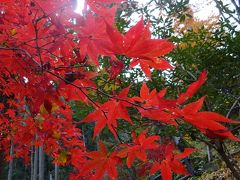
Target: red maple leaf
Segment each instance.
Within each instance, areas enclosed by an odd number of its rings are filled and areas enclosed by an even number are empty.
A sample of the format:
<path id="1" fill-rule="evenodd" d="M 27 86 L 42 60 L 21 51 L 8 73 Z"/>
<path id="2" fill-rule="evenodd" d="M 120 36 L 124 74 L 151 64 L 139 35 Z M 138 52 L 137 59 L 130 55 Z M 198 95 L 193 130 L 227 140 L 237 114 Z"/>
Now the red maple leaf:
<path id="1" fill-rule="evenodd" d="M 97 122 L 95 126 L 94 131 L 93 138 L 95 138 L 97 134 L 99 134 L 104 127 L 108 124 L 109 125 L 108 127 L 112 133 L 116 133 L 115 132 L 112 126 L 113 125 L 115 125 L 115 123 L 113 124 L 112 122 L 108 122 L 107 116 L 105 115 L 104 111 L 99 108 L 97 109 L 93 112 L 86 116 L 81 122 L 95 122 L 95 121 Z"/>
<path id="2" fill-rule="evenodd" d="M 122 2 L 124 1 L 120 0 L 86 0 L 87 3 L 92 11 L 102 18 L 110 24 L 114 24 L 116 11 L 118 7 L 118 5 Z"/>
<path id="3" fill-rule="evenodd" d="M 143 59 L 139 59 L 135 58 L 136 59 L 133 59 L 129 65 L 130 68 L 132 68 L 139 64 L 141 68 L 145 74 L 150 80 L 151 78 L 151 67 L 155 68 L 153 69 L 164 70 L 169 69 L 173 69 L 173 67 L 169 64 L 170 63 L 162 58 L 153 58 L 150 60 Z"/>
<path id="4" fill-rule="evenodd" d="M 206 80 L 207 78 L 207 71 L 205 70 L 203 71 L 202 72 L 199 77 L 198 80 L 189 85 L 189 86 L 186 92 L 185 93 L 181 93 L 179 96 L 177 102 L 178 100 L 178 104 L 182 104 L 183 103 L 194 95 Z"/>
<path id="5" fill-rule="evenodd" d="M 115 137 L 117 137 L 116 131 L 117 125 L 117 120 L 121 118 L 131 123 L 132 123 L 128 113 L 127 107 L 131 106 L 130 101 L 130 99 L 128 103 L 128 99 L 127 95 L 130 87 L 126 87 L 128 88 L 123 89 L 115 98 L 110 100 L 103 104 L 99 104 L 96 111 L 93 112 L 88 115 L 84 119 L 84 120 L 80 122 L 92 122 L 96 121 L 97 123 L 94 129 L 94 137 L 99 133 L 100 133 L 103 128 L 107 125 L 108 125 L 108 129 L 112 132 Z M 118 100 L 118 99 L 122 99 L 120 100 L 122 101 Z M 121 100 L 125 100 L 126 101 L 123 101 Z"/>
<path id="6" fill-rule="evenodd" d="M 86 153 L 86 157 L 90 158 L 91 159 L 86 161 L 81 169 L 82 175 L 84 176 L 90 173 L 90 174 L 94 172 L 94 177 L 93 179 L 101 180 L 106 171 L 107 172 L 110 178 L 114 180 L 117 176 L 117 165 L 120 163 L 121 159 L 115 155 L 117 155 L 117 152 L 115 151 L 111 153 L 109 153 L 105 145 L 101 142 L 100 141 L 99 146 L 100 147 L 99 151 L 95 151 Z"/>
<path id="7" fill-rule="evenodd" d="M 156 57 L 164 55 L 170 52 L 174 47 L 173 43 L 167 41 L 169 40 L 165 39 L 151 39 L 150 24 L 148 23 L 145 28 L 144 26 L 144 22 L 142 18 L 136 25 L 129 29 L 129 31 L 124 35 L 122 35 L 119 31 L 108 24 L 106 29 L 109 37 L 112 43 L 112 48 L 111 46 L 112 51 L 116 53 L 117 54 L 123 54 L 129 56 L 129 57 L 145 59 L 150 60 L 154 57 Z"/>
<path id="8" fill-rule="evenodd" d="M 124 68 L 124 65 L 122 61 L 118 60 L 110 59 L 110 66 L 111 64 L 110 73 L 110 79 L 114 79 Z"/>
<path id="9" fill-rule="evenodd" d="M 240 140 L 232 134 L 230 130 L 218 122 L 231 123 L 236 124 L 240 124 L 240 122 L 236 121 L 234 121 L 221 115 L 217 113 L 204 111 L 202 112 L 197 112 L 202 108 L 205 97 L 205 96 L 194 102 L 187 105 L 181 110 L 176 110 L 175 112 L 187 122 L 193 125 L 199 129 L 202 132 L 207 135 L 213 135 L 219 137 L 219 139 L 222 139 L 229 138 L 239 142 Z"/>
<path id="10" fill-rule="evenodd" d="M 170 143 L 168 144 L 159 146 L 159 148 L 151 151 L 154 151 L 161 155 L 160 158 L 158 158 L 156 153 L 155 152 L 156 155 L 155 161 L 152 166 L 150 170 L 150 174 L 153 174 L 159 170 L 160 170 L 161 174 L 163 180 L 168 180 L 172 179 L 172 171 L 176 173 L 181 175 L 185 175 L 189 174 L 187 170 L 184 166 L 180 161 L 182 159 L 188 156 L 197 150 L 190 148 L 186 148 L 185 147 L 184 152 L 176 154 L 175 152 L 174 154 L 175 148 L 176 150 L 174 143 Z"/>
<path id="11" fill-rule="evenodd" d="M 106 48 L 115 53 L 125 55 L 134 59 L 130 65 L 131 68 L 139 63 L 143 70 L 149 78 L 151 73 L 150 68 L 151 67 L 162 70 L 172 67 L 168 62 L 157 57 L 162 56 L 170 52 L 174 47 L 173 43 L 170 42 L 166 39 L 151 39 L 150 24 L 148 23 L 145 28 L 143 20 L 142 18 L 138 23 L 134 26 L 123 36 L 119 31 L 108 24 L 106 30 L 109 38 L 112 43 L 108 44 Z"/>
<path id="12" fill-rule="evenodd" d="M 133 163 L 135 158 L 137 158 L 141 160 L 142 161 L 146 161 L 147 159 L 147 157 L 146 150 L 158 148 L 158 144 L 154 141 L 158 141 L 160 138 L 160 137 L 155 135 L 153 136 L 146 137 L 147 130 L 145 130 L 137 137 L 133 132 L 132 135 L 133 145 L 125 144 L 119 145 L 123 148 L 118 154 L 118 156 L 122 158 L 127 157 L 127 165 L 129 169 L 131 167 Z"/>
<path id="13" fill-rule="evenodd" d="M 90 62 L 94 63 L 95 65 L 99 65 L 98 58 L 99 55 L 108 55 L 104 49 L 103 49 L 101 44 L 104 43 L 108 43 L 106 31 L 106 26 L 103 20 L 103 19 L 100 18 L 96 16 L 94 16 L 90 13 L 87 14 L 87 19 L 85 20 L 80 28 L 79 36 L 80 40 L 79 42 L 80 52 L 81 59 L 84 59 L 87 54 L 90 59 Z"/>
<path id="14" fill-rule="evenodd" d="M 155 89 L 150 92 L 150 91 L 147 86 L 145 82 L 144 83 L 143 81 L 142 86 L 140 90 L 140 96 L 138 97 L 136 96 L 131 99 L 138 102 L 141 102 L 141 105 L 146 108 L 155 107 L 159 106 L 157 93 L 156 89 Z"/>
<path id="15" fill-rule="evenodd" d="M 16 115 L 15 110 L 11 109 L 8 109 L 5 114 L 7 114 L 10 118 L 14 119 L 12 118 L 15 118 Z"/>
<path id="16" fill-rule="evenodd" d="M 176 101 L 174 100 L 169 100 L 163 99 L 163 98 L 166 93 L 166 89 L 164 89 L 159 92 L 155 91 L 157 90 L 155 89 L 150 92 L 146 84 L 147 83 L 143 83 L 141 88 L 140 91 L 140 97 L 134 96 L 136 97 L 130 98 L 133 100 L 139 102 L 141 102 L 141 107 L 139 107 L 137 108 L 139 112 L 140 112 L 142 117 L 147 117 L 151 119 L 159 121 L 163 123 L 169 124 L 176 125 L 176 122 L 174 120 L 174 116 L 166 111 L 169 108 L 175 107 L 176 105 Z"/>

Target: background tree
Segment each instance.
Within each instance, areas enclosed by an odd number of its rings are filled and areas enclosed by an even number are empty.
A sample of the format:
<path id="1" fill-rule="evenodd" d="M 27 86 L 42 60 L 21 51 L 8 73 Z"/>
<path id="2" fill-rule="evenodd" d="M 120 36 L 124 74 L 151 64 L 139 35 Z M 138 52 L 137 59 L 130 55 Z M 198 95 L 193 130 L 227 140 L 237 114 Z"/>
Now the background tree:
<path id="1" fill-rule="evenodd" d="M 168 57 L 175 66 L 175 71 L 165 72 L 153 71 L 152 78 L 152 83 L 161 90 L 163 84 L 167 85 L 171 91 L 178 92 L 183 88 L 185 83 L 189 83 L 195 80 L 200 69 L 207 69 L 209 73 L 208 76 L 209 78 L 205 86 L 201 89 L 200 94 L 208 94 L 205 104 L 205 109 L 216 111 L 226 115 L 228 117 L 239 118 L 239 75 L 238 71 L 239 63 L 239 37 L 238 26 L 234 23 L 233 18 L 236 14 L 236 12 L 225 9 L 232 7 L 231 4 L 224 6 L 219 6 L 220 1 L 216 2 L 217 7 L 220 12 L 220 16 L 212 16 L 205 20 L 200 20 L 194 17 L 194 14 L 188 1 L 179 1 L 175 2 L 169 1 L 149 1 L 145 7 L 133 10 L 131 12 L 137 12 L 146 16 L 150 20 L 153 27 L 153 34 L 157 37 L 170 37 L 177 45 L 177 47 Z M 195 140 L 196 132 L 194 131 L 189 134 L 190 130 L 183 129 L 181 136 L 189 142 L 189 136 Z M 204 172 L 206 167 L 201 167 L 201 163 L 196 169 L 203 169 Z M 232 148 L 233 144 L 231 143 L 226 146 L 229 146 Z M 125 16 L 130 14 L 128 11 Z"/>

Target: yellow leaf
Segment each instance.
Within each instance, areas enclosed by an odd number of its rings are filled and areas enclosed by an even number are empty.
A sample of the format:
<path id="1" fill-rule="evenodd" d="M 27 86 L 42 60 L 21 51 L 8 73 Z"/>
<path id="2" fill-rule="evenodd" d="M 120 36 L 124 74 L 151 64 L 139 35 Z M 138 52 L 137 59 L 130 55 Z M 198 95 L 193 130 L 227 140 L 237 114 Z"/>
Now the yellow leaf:
<path id="1" fill-rule="evenodd" d="M 53 113 L 54 112 L 59 109 L 59 106 L 57 104 L 53 103 L 52 106 L 51 112 Z"/>
<path id="2" fill-rule="evenodd" d="M 57 158 L 57 161 L 62 164 L 65 164 L 67 161 L 67 157 L 68 159 L 69 152 L 65 151 L 62 151 Z"/>
<path id="3" fill-rule="evenodd" d="M 11 35 L 13 36 L 17 34 L 17 30 L 15 29 L 11 29 L 13 30 L 10 30 Z"/>
<path id="4" fill-rule="evenodd" d="M 39 111 L 41 115 L 47 115 L 48 113 L 48 112 L 44 106 L 44 105 L 43 103 L 40 107 L 40 111 Z"/>
<path id="5" fill-rule="evenodd" d="M 196 69 L 196 65 L 194 64 L 190 65 L 192 66 L 192 68 Z"/>
<path id="6" fill-rule="evenodd" d="M 38 115 L 34 117 L 35 122 L 38 127 L 38 128 L 42 129 L 42 124 L 44 120 L 44 116 L 43 118 L 39 113 Z"/>
<path id="7" fill-rule="evenodd" d="M 52 136 L 53 138 L 58 140 L 59 139 L 61 138 L 61 133 L 58 131 L 54 130 Z"/>
<path id="8" fill-rule="evenodd" d="M 45 107 L 43 103 L 40 107 L 40 113 L 43 117 L 43 115 L 47 115 L 48 113 L 48 112 Z M 59 106 L 57 104 L 53 103 L 52 105 L 51 112 L 52 113 L 59 109 Z"/>

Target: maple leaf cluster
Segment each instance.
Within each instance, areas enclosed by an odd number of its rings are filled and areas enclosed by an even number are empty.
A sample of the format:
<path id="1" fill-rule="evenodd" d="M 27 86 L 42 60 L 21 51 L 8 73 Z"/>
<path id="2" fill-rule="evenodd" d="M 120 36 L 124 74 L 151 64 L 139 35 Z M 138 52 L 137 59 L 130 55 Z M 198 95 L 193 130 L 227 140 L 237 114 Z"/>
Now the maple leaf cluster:
<path id="1" fill-rule="evenodd" d="M 147 128 L 137 135 L 132 131 L 131 142 L 118 141 L 118 122 L 121 118 L 131 125 L 138 123 L 132 120 L 129 109 L 134 108 L 139 115 L 139 121 L 143 118 L 147 118 L 150 123 L 158 123 L 167 124 L 178 127 L 184 123 L 190 124 L 198 129 L 209 138 L 222 140 L 227 138 L 236 141 L 240 141 L 222 123 L 229 123 L 238 124 L 240 123 L 213 112 L 200 111 L 203 105 L 204 97 L 192 103 L 185 104 L 198 90 L 206 80 L 207 72 L 203 71 L 200 75 L 198 80 L 189 85 L 186 92 L 179 94 L 177 99 L 166 99 L 167 88 L 160 91 L 154 89 L 150 91 L 146 83 L 142 83 L 139 96 L 129 97 L 130 86 L 124 88 L 119 92 L 108 93 L 99 88 L 93 79 L 99 75 L 99 71 L 102 67 L 99 59 L 106 58 L 110 61 L 109 80 L 118 79 L 118 75 L 125 69 L 132 68 L 138 64 L 147 77 L 151 80 L 151 69 L 161 70 L 172 69 L 172 65 L 162 57 L 174 49 L 174 44 L 165 39 L 156 39 L 151 37 L 150 22 L 145 24 L 143 19 L 124 33 L 119 32 L 115 24 L 115 14 L 122 1 L 118 0 L 86 0 L 83 15 L 75 13 L 76 0 L 53 0 L 49 1 L 35 0 L 2 0 L 0 4 L 0 87 L 1 102 L 0 107 L 0 148 L 5 151 L 6 159 L 21 158 L 29 162 L 33 148 L 43 147 L 45 153 L 54 159 L 54 163 L 62 165 L 70 165 L 74 166 L 74 172 L 70 175 L 71 179 L 100 179 L 107 174 L 113 179 L 117 179 L 118 171 L 117 167 L 125 162 L 129 169 L 137 162 L 145 163 L 149 166 L 148 175 L 153 174 L 160 170 L 163 179 L 171 179 L 173 172 L 182 175 L 189 174 L 180 160 L 197 150 L 188 147 L 182 152 L 176 153 L 176 147 L 173 142 L 162 143 L 158 134 L 148 135 L 154 133 Z M 117 144 L 109 151 L 106 145 L 100 140 L 98 151 L 89 151 L 85 144 L 82 132 L 78 126 L 79 122 L 74 121 L 72 117 L 73 113 L 69 101 L 81 101 L 88 106 L 92 106 L 94 110 L 85 117 L 80 123 L 96 122 L 94 129 L 93 138 L 99 135 L 105 127 L 113 134 Z M 131 59 L 129 66 L 118 55 L 126 56 Z M 98 101 L 93 97 L 98 95 L 105 96 L 106 101 Z M 14 146 L 13 157 L 9 157 L 10 145 Z"/>

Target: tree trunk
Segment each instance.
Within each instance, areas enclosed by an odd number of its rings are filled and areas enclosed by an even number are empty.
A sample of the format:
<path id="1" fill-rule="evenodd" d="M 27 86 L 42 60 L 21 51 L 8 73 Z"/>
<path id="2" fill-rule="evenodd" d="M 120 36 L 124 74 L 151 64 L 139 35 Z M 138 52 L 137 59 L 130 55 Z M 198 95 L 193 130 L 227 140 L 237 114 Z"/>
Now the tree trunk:
<path id="1" fill-rule="evenodd" d="M 28 173 L 27 169 L 28 171 L 28 167 L 29 166 L 25 165 L 24 172 L 24 178 L 22 179 L 27 180 L 28 179 L 27 176 L 28 178 Z"/>
<path id="2" fill-rule="evenodd" d="M 44 180 L 44 155 L 43 146 L 40 146 L 39 149 L 39 180 Z"/>
<path id="3" fill-rule="evenodd" d="M 12 180 L 13 166 L 13 149 L 14 147 L 12 142 L 11 141 L 10 154 L 10 158 L 11 158 L 9 162 L 8 176 L 8 180 Z"/>
<path id="4" fill-rule="evenodd" d="M 4 154 L 3 151 L 0 151 L 0 180 L 3 180 L 3 172 L 5 164 L 4 158 Z"/>
<path id="5" fill-rule="evenodd" d="M 231 170 L 232 174 L 236 179 L 236 180 L 240 180 L 240 171 L 238 167 L 234 161 L 230 156 L 228 156 L 224 150 L 222 142 L 219 142 L 217 145 L 217 150 L 220 155 L 226 164 L 227 167 Z"/>
<path id="6" fill-rule="evenodd" d="M 52 180 L 52 172 L 50 172 L 49 175 L 49 180 Z"/>
<path id="7" fill-rule="evenodd" d="M 34 163 L 33 176 L 33 180 L 37 180 L 37 174 L 38 170 L 37 172 L 38 168 L 38 148 L 39 147 L 35 146 L 34 159 Z"/>
<path id="8" fill-rule="evenodd" d="M 32 146 L 31 151 L 31 165 L 30 163 L 31 169 L 31 180 L 33 180 L 34 168 L 34 150 Z"/>
<path id="9" fill-rule="evenodd" d="M 55 173 L 54 180 L 58 180 L 59 178 L 59 168 L 57 164 L 55 164 Z"/>
<path id="10" fill-rule="evenodd" d="M 207 145 L 207 152 L 208 158 L 208 162 L 211 162 L 212 160 L 212 154 L 211 147 Z"/>

